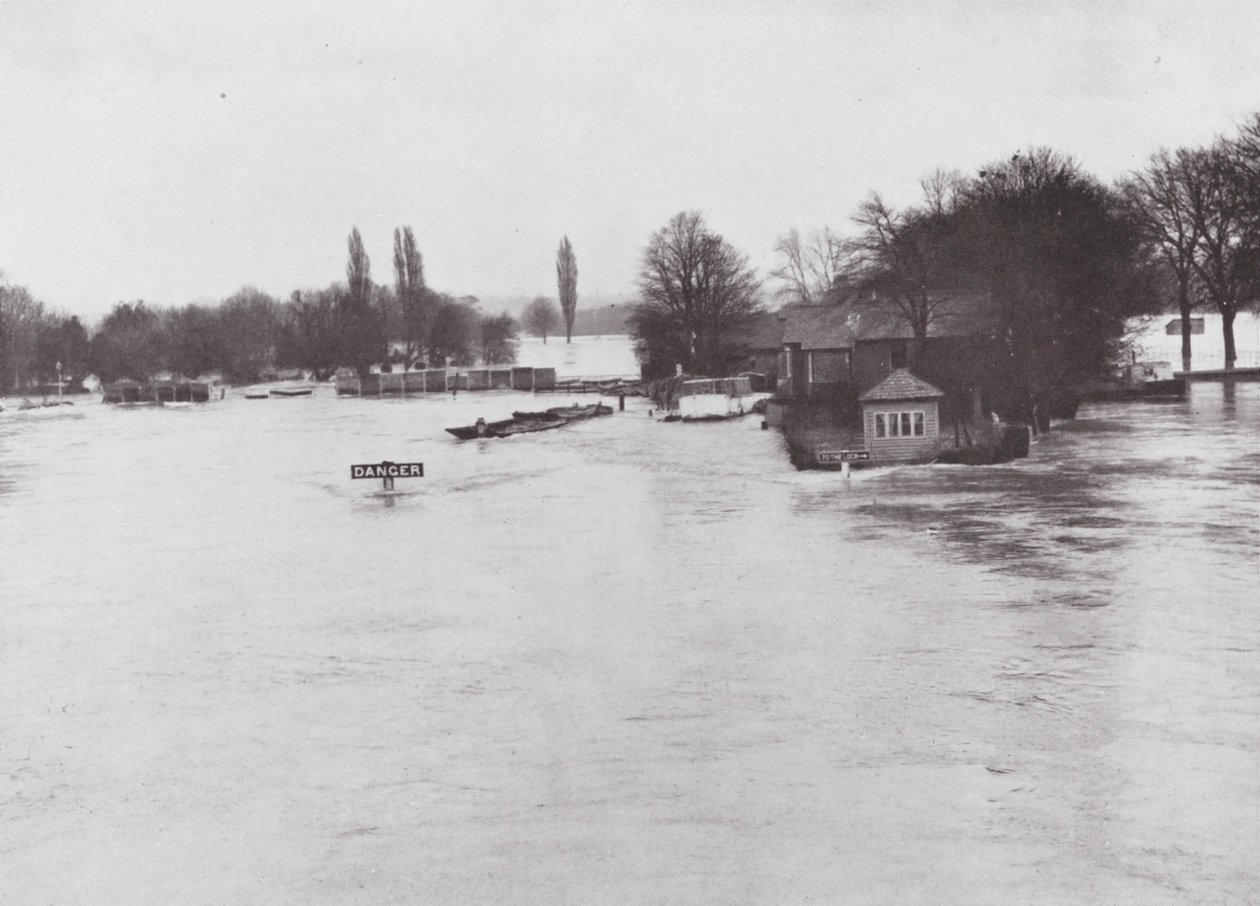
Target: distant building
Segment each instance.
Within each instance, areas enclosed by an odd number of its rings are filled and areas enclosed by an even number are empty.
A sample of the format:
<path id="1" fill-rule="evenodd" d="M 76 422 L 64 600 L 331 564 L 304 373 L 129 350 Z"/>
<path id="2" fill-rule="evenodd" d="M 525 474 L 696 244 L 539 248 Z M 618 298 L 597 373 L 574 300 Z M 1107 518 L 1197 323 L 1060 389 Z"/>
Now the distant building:
<path id="1" fill-rule="evenodd" d="M 753 378 L 754 390 L 769 391 L 774 389 L 780 348 L 782 344 L 785 323 L 779 312 L 760 312 L 752 319 L 739 338 L 747 357 L 737 373 Z"/>
<path id="2" fill-rule="evenodd" d="M 782 312 L 784 328 L 779 358 L 775 416 L 784 424 L 827 426 L 837 436 L 846 435 L 871 453 L 871 462 L 904 462 L 933 459 L 939 447 L 942 422 L 953 425 L 955 436 L 963 424 L 977 421 L 984 409 L 986 375 L 992 347 L 985 300 L 977 295 L 940 293 L 925 337 L 916 339 L 908 321 L 896 304 L 867 300 L 830 305 L 789 307 Z"/>
<path id="3" fill-rule="evenodd" d="M 870 302 L 791 307 L 783 311 L 784 329 L 779 359 L 777 393 L 779 399 L 851 402 L 896 370 L 908 368 L 927 377 L 949 379 L 950 384 L 971 384 L 971 380 L 957 380 L 950 370 L 968 371 L 957 366 L 975 358 L 967 353 L 981 344 L 986 324 L 982 299 L 971 294 L 941 295 L 928 326 L 927 336 L 916 347 L 912 328 L 899 308 L 893 303 L 878 304 Z"/>
<path id="4" fill-rule="evenodd" d="M 1165 333 L 1169 336 L 1180 336 L 1182 332 L 1182 319 L 1179 317 L 1168 321 L 1165 327 Z M 1190 334 L 1195 335 L 1200 335 L 1205 333 L 1205 319 L 1202 317 L 1193 317 L 1189 319 Z"/>

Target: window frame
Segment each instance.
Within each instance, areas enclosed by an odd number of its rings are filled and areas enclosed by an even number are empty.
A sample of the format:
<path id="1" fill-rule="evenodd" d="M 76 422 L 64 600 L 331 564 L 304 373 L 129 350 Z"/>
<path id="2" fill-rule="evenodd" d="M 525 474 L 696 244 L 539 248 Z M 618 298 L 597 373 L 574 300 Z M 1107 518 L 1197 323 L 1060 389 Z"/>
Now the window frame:
<path id="1" fill-rule="evenodd" d="M 886 410 L 873 412 L 873 439 L 884 440 L 908 438 L 913 439 L 926 437 L 926 409 L 908 409 L 906 410 Z M 901 431 L 904 425 L 909 430 L 905 432 Z"/>

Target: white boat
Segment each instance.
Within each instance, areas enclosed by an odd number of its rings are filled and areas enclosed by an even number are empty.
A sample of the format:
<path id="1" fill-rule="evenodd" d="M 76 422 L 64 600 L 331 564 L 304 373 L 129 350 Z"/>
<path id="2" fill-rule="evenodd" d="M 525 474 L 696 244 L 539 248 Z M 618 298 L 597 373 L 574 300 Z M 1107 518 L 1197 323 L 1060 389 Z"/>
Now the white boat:
<path id="1" fill-rule="evenodd" d="M 683 421 L 723 419 L 745 415 L 751 412 L 755 403 L 768 395 L 763 393 L 753 393 L 749 377 L 732 377 L 728 378 L 711 378 L 687 380 L 682 383 L 677 400 L 679 414 Z"/>

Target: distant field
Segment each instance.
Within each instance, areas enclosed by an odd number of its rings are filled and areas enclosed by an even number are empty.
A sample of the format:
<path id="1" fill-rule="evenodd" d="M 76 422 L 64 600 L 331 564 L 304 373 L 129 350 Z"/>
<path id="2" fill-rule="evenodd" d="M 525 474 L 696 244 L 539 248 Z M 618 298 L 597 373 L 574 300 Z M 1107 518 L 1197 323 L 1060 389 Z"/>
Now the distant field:
<path id="1" fill-rule="evenodd" d="M 539 367 L 554 367 L 558 377 L 630 376 L 639 374 L 639 367 L 633 352 L 632 342 L 626 335 L 608 335 L 604 336 L 575 336 L 572 343 L 566 344 L 563 336 L 550 338 L 546 344 L 534 337 L 522 337 L 518 351 L 517 365 Z"/>
<path id="2" fill-rule="evenodd" d="M 1167 334 L 1166 327 L 1169 322 L 1177 319 L 1177 315 L 1169 314 L 1152 319 L 1138 335 L 1139 356 L 1145 361 L 1167 361 L 1180 368 L 1180 334 Z M 1204 318 L 1204 333 L 1192 335 L 1192 369 L 1200 370 L 1224 367 L 1224 347 L 1221 316 L 1205 310 L 1195 312 L 1194 317 Z M 1233 324 L 1238 366 L 1260 366 L 1260 316 L 1250 313 L 1240 313 Z"/>

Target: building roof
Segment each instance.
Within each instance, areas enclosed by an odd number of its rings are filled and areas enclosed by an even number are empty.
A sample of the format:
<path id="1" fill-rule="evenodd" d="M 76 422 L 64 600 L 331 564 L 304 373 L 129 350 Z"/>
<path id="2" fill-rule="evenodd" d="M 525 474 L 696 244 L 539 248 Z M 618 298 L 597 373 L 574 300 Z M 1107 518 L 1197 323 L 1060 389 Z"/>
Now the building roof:
<path id="1" fill-rule="evenodd" d="M 869 390 L 859 396 L 861 402 L 893 401 L 940 398 L 946 396 L 942 391 L 917 377 L 905 369 L 897 369 Z"/>
<path id="2" fill-rule="evenodd" d="M 782 340 L 783 344 L 800 344 L 803 349 L 821 349 L 852 348 L 856 338 L 849 322 L 853 312 L 848 305 L 822 305 L 818 306 L 797 306 L 786 308 L 782 313 L 786 318 Z"/>
<path id="3" fill-rule="evenodd" d="M 859 341 L 914 339 L 913 329 L 899 306 L 890 300 L 858 301 L 851 299 L 838 304 L 788 307 L 781 313 L 786 319 L 783 337 L 784 344 L 800 344 L 804 350 L 817 349 L 851 348 Z M 928 338 L 951 337 L 972 335 L 982 330 L 985 324 L 983 297 L 974 294 L 934 292 L 935 301 L 927 332 Z"/>
<path id="4" fill-rule="evenodd" d="M 743 345 L 752 350 L 766 350 L 775 351 L 781 346 L 785 323 L 777 312 L 759 312 L 749 320 L 740 335 Z"/>

